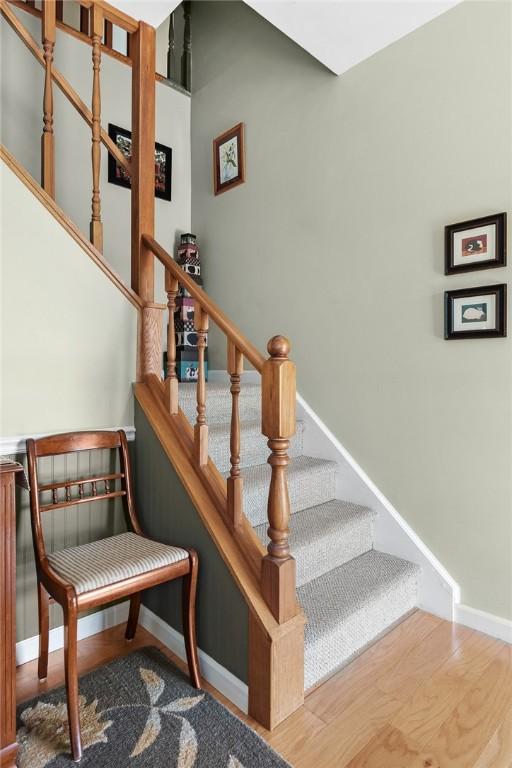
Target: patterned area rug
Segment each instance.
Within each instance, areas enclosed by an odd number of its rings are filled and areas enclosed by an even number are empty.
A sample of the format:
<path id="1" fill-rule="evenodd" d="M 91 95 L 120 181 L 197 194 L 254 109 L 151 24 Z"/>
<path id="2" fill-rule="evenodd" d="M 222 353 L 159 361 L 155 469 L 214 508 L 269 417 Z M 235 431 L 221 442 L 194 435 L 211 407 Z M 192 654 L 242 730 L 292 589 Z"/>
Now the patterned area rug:
<path id="1" fill-rule="evenodd" d="M 289 764 L 276 754 L 257 733 L 233 715 L 207 692 L 192 688 L 183 674 L 157 648 L 144 648 L 94 671 L 79 680 L 83 756 L 80 765 L 84 768 L 290 768 Z M 61 688 L 18 706 L 18 768 L 68 768 L 75 765 L 70 756 L 65 689 Z"/>

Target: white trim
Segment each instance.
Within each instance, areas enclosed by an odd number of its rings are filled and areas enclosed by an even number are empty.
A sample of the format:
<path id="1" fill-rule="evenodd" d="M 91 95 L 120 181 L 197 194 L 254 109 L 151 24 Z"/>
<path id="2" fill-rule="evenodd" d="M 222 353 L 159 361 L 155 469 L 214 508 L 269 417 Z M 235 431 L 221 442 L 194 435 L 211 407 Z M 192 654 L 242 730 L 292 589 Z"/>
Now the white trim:
<path id="1" fill-rule="evenodd" d="M 417 563 L 422 569 L 422 574 L 419 598 L 419 607 L 448 620 L 454 620 L 454 608 L 460 601 L 460 587 L 457 583 L 417 534 L 398 512 L 391 502 L 373 482 L 351 454 L 334 435 L 301 395 L 297 392 L 297 418 L 304 422 L 303 445 L 305 455 L 336 461 L 339 467 L 336 484 L 336 497 L 368 506 L 378 512 L 375 527 L 375 548 Z M 226 371 L 209 370 L 210 381 L 230 381 Z M 244 372 L 242 382 L 252 383 L 261 380 L 258 372 L 251 370 Z"/>
<path id="2" fill-rule="evenodd" d="M 378 513 L 375 525 L 375 548 L 414 562 L 421 566 L 422 572 L 419 600 L 419 607 L 448 620 L 454 620 L 454 607 L 460 600 L 460 588 L 458 584 L 407 522 L 402 517 L 390 501 L 374 483 L 350 453 L 333 434 L 303 398 L 297 393 L 297 417 L 305 423 L 304 438 L 304 452 L 308 455 L 335 460 L 339 467 L 337 482 L 337 497 L 368 506 Z"/>
<path id="3" fill-rule="evenodd" d="M 512 644 L 512 620 L 503 618 L 463 604 L 460 604 L 455 607 L 455 621 L 466 626 L 508 643 Z"/>
<path id="4" fill-rule="evenodd" d="M 248 686 L 240 680 L 201 649 L 198 649 L 202 675 L 208 682 L 246 714 L 248 710 Z M 178 657 L 185 661 L 186 655 L 183 635 L 177 631 L 149 609 L 141 605 L 140 621 L 141 625 L 161 642 Z"/>
<path id="5" fill-rule="evenodd" d="M 0 437 L 0 455 L 26 454 L 26 439 L 31 438 L 38 439 L 53 434 L 59 434 L 61 433 L 45 433 L 29 434 L 4 437 Z M 125 432 L 129 442 L 135 440 L 135 426 L 125 426 L 123 427 L 116 427 L 98 428 L 98 431 L 116 431 L 122 428 Z"/>
<path id="6" fill-rule="evenodd" d="M 104 609 L 78 619 L 78 640 L 94 635 L 128 620 L 129 600 Z M 39 639 L 37 635 L 16 643 L 16 666 L 20 665 L 38 658 L 39 652 Z M 50 630 L 49 637 L 49 652 L 62 649 L 64 645 L 64 630 L 63 625 Z"/>

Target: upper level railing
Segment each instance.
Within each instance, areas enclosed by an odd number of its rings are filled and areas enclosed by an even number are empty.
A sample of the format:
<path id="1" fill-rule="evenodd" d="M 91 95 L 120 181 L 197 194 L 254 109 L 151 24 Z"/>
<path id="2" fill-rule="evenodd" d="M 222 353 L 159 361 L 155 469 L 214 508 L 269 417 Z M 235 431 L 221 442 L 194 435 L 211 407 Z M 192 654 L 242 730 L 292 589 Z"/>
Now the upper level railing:
<path id="1" fill-rule="evenodd" d="M 259 543 L 248 554 L 248 542 L 242 536 L 241 546 L 247 558 L 255 562 L 262 596 L 276 620 L 282 624 L 298 614 L 295 585 L 295 562 L 290 553 L 288 528 L 290 515 L 287 474 L 289 440 L 295 431 L 295 365 L 288 359 L 290 344 L 283 336 L 274 336 L 268 343 L 269 358 L 264 357 L 212 300 L 154 239 L 155 198 L 155 29 L 143 22 L 137 22 L 102 0 L 84 0 L 81 5 L 88 10 L 91 53 L 91 109 L 84 103 L 53 62 L 59 2 L 43 0 L 41 15 L 41 48 L 5 1 L 0 1 L 0 13 L 45 70 L 42 104 L 41 185 L 51 198 L 55 198 L 55 143 L 53 109 L 53 84 L 57 85 L 91 129 L 91 206 L 90 239 L 97 252 L 103 250 L 100 179 L 102 143 L 131 176 L 131 287 L 142 305 L 138 352 L 137 380 L 151 384 L 156 377 L 161 381 L 162 361 L 162 322 L 165 305 L 155 304 L 155 259 L 164 266 L 169 318 L 167 340 L 167 369 L 163 385 L 164 401 L 170 417 L 179 415 L 174 316 L 176 299 L 180 285 L 195 299 L 195 321 L 198 337 L 197 415 L 193 431 L 193 448 L 189 458 L 203 482 L 207 483 L 208 450 L 207 395 L 204 359 L 209 320 L 215 323 L 227 339 L 227 368 L 231 387 L 230 470 L 222 496 L 223 515 L 234 536 L 244 527 L 243 506 L 243 481 L 240 469 L 240 425 L 239 402 L 244 357 L 262 377 L 262 432 L 268 439 L 271 472 L 267 508 L 269 525 L 267 554 L 263 555 Z M 124 156 L 101 126 L 101 61 L 106 21 L 122 28 L 129 34 L 132 72 L 132 153 L 129 159 Z"/>

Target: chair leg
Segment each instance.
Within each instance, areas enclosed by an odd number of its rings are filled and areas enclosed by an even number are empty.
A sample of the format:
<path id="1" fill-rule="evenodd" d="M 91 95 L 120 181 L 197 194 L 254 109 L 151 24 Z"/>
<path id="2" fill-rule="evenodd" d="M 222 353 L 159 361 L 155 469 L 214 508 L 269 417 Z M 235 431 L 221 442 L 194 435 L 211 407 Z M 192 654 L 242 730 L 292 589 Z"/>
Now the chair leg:
<path id="1" fill-rule="evenodd" d="M 183 579 L 182 606 L 182 620 L 187 659 L 191 681 L 195 688 L 201 688 L 200 670 L 197 651 L 195 621 L 195 610 L 198 567 L 198 558 L 197 553 L 193 550 L 189 550 L 190 571 Z"/>
<path id="2" fill-rule="evenodd" d="M 130 601 L 129 617 L 128 618 L 125 634 L 125 638 L 130 641 L 134 638 L 136 631 L 138 622 L 141 599 L 141 593 L 140 592 L 131 596 Z"/>
<path id="3" fill-rule="evenodd" d="M 43 681 L 47 676 L 48 664 L 49 628 L 49 595 L 42 583 L 38 580 L 38 606 L 39 628 L 39 650 L 38 673 L 38 678 Z"/>
<path id="4" fill-rule="evenodd" d="M 80 761 L 82 754 L 79 705 L 77 660 L 77 613 L 76 606 L 68 603 L 64 611 L 64 620 L 65 642 L 64 650 L 65 658 L 65 676 L 67 699 L 68 715 L 70 738 L 73 761 Z"/>

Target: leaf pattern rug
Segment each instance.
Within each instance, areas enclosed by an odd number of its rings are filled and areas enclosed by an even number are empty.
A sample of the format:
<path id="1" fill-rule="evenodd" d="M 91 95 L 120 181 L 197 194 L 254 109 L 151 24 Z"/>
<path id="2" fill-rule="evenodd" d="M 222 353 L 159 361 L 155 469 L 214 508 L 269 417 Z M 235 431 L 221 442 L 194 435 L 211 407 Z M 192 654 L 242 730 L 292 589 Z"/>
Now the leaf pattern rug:
<path id="1" fill-rule="evenodd" d="M 186 676 L 156 648 L 149 647 L 134 652 L 86 675 L 79 681 L 83 755 L 80 765 L 84 768 L 290 768 L 289 764 L 273 751 L 260 736 L 231 713 L 207 692 L 191 687 Z M 17 763 L 18 768 L 69 768 L 76 765 L 70 755 L 65 688 L 60 688 L 18 706 L 17 715 L 19 753 Z"/>

